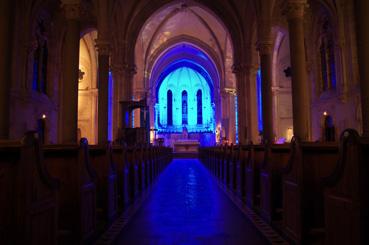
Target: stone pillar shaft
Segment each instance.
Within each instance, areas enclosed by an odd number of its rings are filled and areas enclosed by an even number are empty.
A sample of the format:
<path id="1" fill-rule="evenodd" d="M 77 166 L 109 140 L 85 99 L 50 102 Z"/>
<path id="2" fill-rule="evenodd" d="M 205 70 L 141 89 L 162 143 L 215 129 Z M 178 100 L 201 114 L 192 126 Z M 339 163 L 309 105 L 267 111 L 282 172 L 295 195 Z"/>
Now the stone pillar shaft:
<path id="1" fill-rule="evenodd" d="M 272 92 L 271 88 L 272 84 L 272 58 L 271 43 L 267 43 L 263 43 L 259 44 L 260 65 L 261 67 L 262 89 L 262 106 L 263 128 L 263 140 L 269 142 L 274 142 L 273 125 L 273 110 Z"/>
<path id="2" fill-rule="evenodd" d="M 9 137 L 10 100 L 9 93 L 11 81 L 11 60 L 12 34 L 12 29 L 11 25 L 12 21 L 12 13 L 13 9 L 11 5 L 12 0 L 2 0 L 0 4 L 0 49 L 2 52 L 0 56 L 0 119 L 0 139 L 8 139 Z"/>
<path id="3" fill-rule="evenodd" d="M 78 90 L 79 68 L 79 50 L 80 32 L 79 9 L 79 4 L 68 4 L 63 6 L 66 12 L 66 31 L 63 49 L 63 79 L 62 104 L 61 108 L 62 112 L 61 129 L 62 127 L 61 134 L 62 143 L 76 143 L 77 141 L 78 108 Z"/>
<path id="4" fill-rule="evenodd" d="M 108 138 L 108 117 L 109 97 L 108 99 L 109 91 L 109 48 L 108 44 L 98 44 L 98 50 L 99 54 L 98 59 L 99 66 L 98 77 L 99 77 L 98 82 L 98 92 L 99 96 L 98 103 L 98 143 L 103 144 L 107 142 Z"/>
<path id="5" fill-rule="evenodd" d="M 369 0 L 355 0 L 356 4 L 355 8 L 356 14 L 356 21 L 357 29 L 356 27 L 357 39 L 358 60 L 360 76 L 361 99 L 362 113 L 363 137 L 369 137 L 369 71 L 368 67 L 369 61 L 369 34 L 367 26 L 369 19 Z"/>
<path id="6" fill-rule="evenodd" d="M 303 140 L 309 140 L 309 100 L 308 79 L 306 67 L 306 61 L 304 39 L 304 25 L 303 20 L 304 10 L 306 6 L 306 0 L 290 0 L 285 2 L 284 11 L 287 16 L 289 26 L 290 48 L 292 75 L 292 91 L 293 113 L 293 126 L 294 136 L 298 136 Z"/>
<path id="7" fill-rule="evenodd" d="M 256 80 L 257 66 L 252 66 L 249 70 L 249 74 L 246 75 L 247 79 L 247 84 L 246 91 L 247 89 L 248 107 L 248 119 L 247 123 L 248 127 L 248 139 L 255 143 L 257 143 L 259 138 L 258 125 L 257 97 Z"/>

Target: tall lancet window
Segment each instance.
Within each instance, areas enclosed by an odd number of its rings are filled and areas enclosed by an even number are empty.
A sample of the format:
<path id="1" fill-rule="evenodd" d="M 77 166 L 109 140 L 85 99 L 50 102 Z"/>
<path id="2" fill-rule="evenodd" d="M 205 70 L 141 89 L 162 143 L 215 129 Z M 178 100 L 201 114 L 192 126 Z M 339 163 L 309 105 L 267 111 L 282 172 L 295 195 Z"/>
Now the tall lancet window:
<path id="1" fill-rule="evenodd" d="M 188 123 L 188 110 L 187 91 L 183 91 L 182 94 L 182 125 L 187 125 Z"/>
<path id="2" fill-rule="evenodd" d="M 197 92 L 197 124 L 199 125 L 203 124 L 202 111 L 202 91 L 199 89 Z"/>
<path id="3" fill-rule="evenodd" d="M 320 54 L 321 86 L 321 90 L 322 92 L 330 90 L 336 90 L 336 73 L 335 54 L 332 30 L 328 21 L 326 21 L 323 25 L 321 34 L 320 39 Z"/>
<path id="4" fill-rule="evenodd" d="M 168 126 L 172 126 L 173 124 L 173 95 L 171 90 L 168 90 L 167 95 L 167 124 Z"/>

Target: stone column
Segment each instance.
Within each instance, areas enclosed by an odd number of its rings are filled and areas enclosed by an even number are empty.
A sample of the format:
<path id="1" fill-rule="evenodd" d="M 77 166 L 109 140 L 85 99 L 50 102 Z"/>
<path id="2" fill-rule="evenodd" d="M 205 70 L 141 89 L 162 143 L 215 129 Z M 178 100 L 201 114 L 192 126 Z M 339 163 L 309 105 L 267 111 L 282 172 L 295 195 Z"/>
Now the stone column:
<path id="1" fill-rule="evenodd" d="M 248 129 L 247 136 L 248 134 L 247 141 L 251 141 L 254 143 L 258 143 L 259 136 L 258 125 L 258 113 L 257 106 L 258 108 L 257 99 L 256 74 L 257 74 L 258 66 L 256 65 L 250 65 L 245 68 L 246 74 L 246 88 L 247 112 L 247 121 Z"/>
<path id="2" fill-rule="evenodd" d="M 117 139 L 119 135 L 119 129 L 122 128 L 122 119 L 120 103 L 119 103 L 122 99 L 122 95 L 121 90 L 122 92 L 123 76 L 123 69 L 121 64 L 113 64 L 112 62 L 112 67 L 111 67 L 113 79 L 113 140 Z"/>
<path id="3" fill-rule="evenodd" d="M 270 39 L 268 40 L 262 40 L 258 42 L 257 46 L 259 52 L 262 82 L 262 106 L 263 128 L 263 140 L 269 142 L 274 142 L 273 125 L 273 110 L 272 91 L 271 86 L 272 88 L 272 43 Z"/>
<path id="4" fill-rule="evenodd" d="M 362 113 L 363 137 L 369 137 L 369 71 L 368 67 L 369 61 L 369 34 L 368 30 L 369 14 L 369 0 L 356 0 L 355 3 L 356 28 L 357 40 L 358 60 L 360 77 L 361 99 Z"/>
<path id="5" fill-rule="evenodd" d="M 109 42 L 103 40 L 97 39 L 98 57 L 98 63 L 99 67 L 98 74 L 98 129 L 98 143 L 103 144 L 107 142 L 108 138 L 108 111 L 109 103 L 108 99 L 109 91 L 109 55 L 110 47 Z"/>
<path id="6" fill-rule="evenodd" d="M 66 23 L 66 32 L 63 47 L 63 65 L 62 69 L 63 73 L 62 96 L 61 113 L 61 139 L 62 143 L 76 143 L 77 141 L 78 95 L 79 62 L 79 52 L 80 30 L 80 23 L 79 19 L 80 9 L 80 5 L 78 1 L 73 2 L 65 0 L 63 7 L 65 11 Z"/>
<path id="7" fill-rule="evenodd" d="M 11 61 L 12 39 L 13 32 L 12 31 L 12 16 L 13 8 L 11 0 L 2 0 L 0 3 L 0 48 L 1 52 L 0 59 L 0 120 L 0 139 L 8 139 L 9 137 L 10 100 L 9 92 L 10 88 L 11 80 Z"/>
<path id="8" fill-rule="evenodd" d="M 98 101 L 98 143 L 103 144 L 107 142 L 108 138 L 109 129 L 108 125 L 109 113 L 109 73 L 110 51 L 109 35 L 108 10 L 108 1 L 104 0 L 98 0 L 98 38 L 96 41 L 96 46 L 98 50 L 98 94 L 99 94 Z"/>
<path id="9" fill-rule="evenodd" d="M 309 101 L 308 78 L 306 64 L 306 60 L 304 40 L 304 23 L 303 21 L 304 11 L 307 6 L 306 0 L 285 0 L 283 7 L 283 11 L 287 18 L 289 26 L 290 48 L 292 75 L 292 92 L 293 114 L 293 126 L 294 136 L 298 136 L 303 140 L 309 140 Z"/>
<path id="10" fill-rule="evenodd" d="M 132 99 L 133 92 L 132 88 L 133 78 L 136 73 L 136 66 L 134 65 L 125 64 L 123 68 L 123 73 L 124 73 L 123 77 L 122 92 L 122 100 L 125 101 L 131 101 Z M 128 122 L 126 122 L 122 121 L 122 128 L 131 127 L 132 119 L 132 114 L 133 113 L 129 114 Z"/>

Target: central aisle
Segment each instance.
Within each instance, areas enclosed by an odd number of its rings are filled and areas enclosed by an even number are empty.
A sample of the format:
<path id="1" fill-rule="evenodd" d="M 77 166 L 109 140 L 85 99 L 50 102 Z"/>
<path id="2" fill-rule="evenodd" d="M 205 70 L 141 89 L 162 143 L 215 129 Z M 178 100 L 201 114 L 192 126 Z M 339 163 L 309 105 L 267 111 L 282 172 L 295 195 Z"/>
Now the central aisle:
<path id="1" fill-rule="evenodd" d="M 151 194 L 140 209 L 119 235 L 116 244 L 208 244 L 267 244 L 267 242 L 258 231 L 228 198 L 217 185 L 211 175 L 197 159 L 175 159 L 164 171 L 159 178 L 156 186 Z"/>

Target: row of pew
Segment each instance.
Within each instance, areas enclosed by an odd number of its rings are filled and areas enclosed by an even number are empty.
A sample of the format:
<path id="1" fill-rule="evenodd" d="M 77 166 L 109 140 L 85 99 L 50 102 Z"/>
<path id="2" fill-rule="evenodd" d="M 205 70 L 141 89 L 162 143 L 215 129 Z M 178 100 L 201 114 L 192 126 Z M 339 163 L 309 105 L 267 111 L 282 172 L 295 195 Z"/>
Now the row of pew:
<path id="1" fill-rule="evenodd" d="M 323 143 L 303 142 L 294 136 L 290 144 L 278 145 L 274 144 L 254 145 L 226 145 L 204 148 L 200 148 L 200 159 L 213 174 L 239 196 L 244 202 L 284 236 L 289 241 L 294 244 L 369 244 L 369 236 L 366 229 L 369 225 L 369 139 L 360 137 L 356 130 L 348 129 L 341 134 L 340 143 Z"/>
<path id="2" fill-rule="evenodd" d="M 101 145 L 88 145 L 87 139 L 81 139 L 80 144 L 62 145 L 40 145 L 36 133 L 30 132 L 20 141 L 0 141 L 0 244 L 84 244 L 92 241 L 113 222 L 115 218 L 135 201 L 139 194 L 151 185 L 159 174 L 172 159 L 172 149 L 164 147 L 145 145 L 129 148 L 111 144 Z"/>

